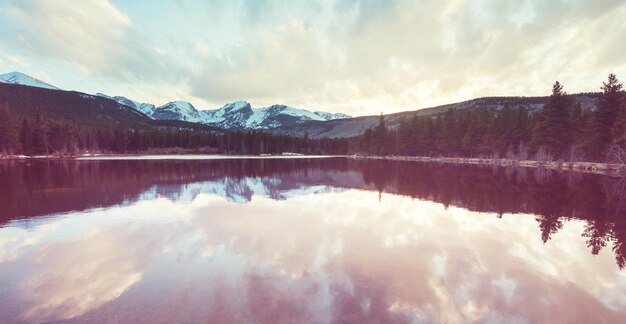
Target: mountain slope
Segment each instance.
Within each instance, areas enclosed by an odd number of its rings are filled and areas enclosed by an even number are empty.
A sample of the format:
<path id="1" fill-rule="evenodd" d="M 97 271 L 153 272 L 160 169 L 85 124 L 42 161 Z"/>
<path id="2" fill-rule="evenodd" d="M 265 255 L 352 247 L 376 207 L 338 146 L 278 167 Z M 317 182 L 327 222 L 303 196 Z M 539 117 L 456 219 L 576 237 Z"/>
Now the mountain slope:
<path id="1" fill-rule="evenodd" d="M 60 90 L 60 89 L 54 86 L 42 81 L 19 72 L 12 72 L 4 74 L 0 74 L 0 80 L 4 83 L 16 84 L 34 87 L 49 89 Z"/>
<path id="2" fill-rule="evenodd" d="M 96 96 L 104 97 L 110 99 L 114 100 L 120 104 L 125 105 L 143 113 L 148 116 L 152 118 L 151 116 L 154 112 L 156 108 L 155 105 L 148 103 L 141 103 L 127 98 L 122 96 L 114 96 L 112 97 L 102 93 L 96 93 Z"/>
<path id="3" fill-rule="evenodd" d="M 341 113 L 316 112 L 280 105 L 275 105 L 263 108 L 253 108 L 246 101 L 238 101 L 229 103 L 218 109 L 208 110 L 198 110 L 191 103 L 184 101 L 172 101 L 158 107 L 150 103 L 143 103 L 135 101 L 123 96 L 111 96 L 101 93 L 96 93 L 95 97 L 108 99 L 139 112 L 152 119 L 161 120 L 191 122 L 227 129 L 240 130 L 270 130 L 276 128 L 299 124 L 308 121 L 325 121 L 351 117 Z M 12 72 L 0 75 L 0 84 L 15 84 L 53 90 L 62 90 L 54 86 L 42 81 L 19 72 Z"/>
<path id="4" fill-rule="evenodd" d="M 210 110 L 198 110 L 190 103 L 183 101 L 175 101 L 166 104 L 155 109 L 151 117 L 158 120 L 181 120 L 200 123 L 231 130 L 269 130 L 284 126 L 295 125 L 308 121 L 324 121 L 342 118 L 349 118 L 349 116 L 342 114 L 335 114 L 323 112 L 312 112 L 304 109 L 300 109 L 282 105 L 273 105 L 269 107 L 259 108 L 252 108 L 248 102 L 242 101 L 237 101 L 229 103 L 218 109 Z"/>
<path id="5" fill-rule="evenodd" d="M 184 101 L 173 101 L 161 106 L 156 108 L 153 113 L 151 117 L 157 120 L 177 120 L 193 122 L 197 122 L 201 123 L 202 121 L 199 113 L 192 104 Z"/>
<path id="6" fill-rule="evenodd" d="M 384 118 L 387 127 L 394 128 L 398 126 L 402 120 L 416 116 L 434 116 L 442 114 L 448 110 L 453 109 L 459 112 L 463 112 L 478 109 L 482 107 L 497 110 L 502 109 L 505 105 L 509 105 L 513 107 L 522 107 L 532 112 L 541 109 L 547 101 L 549 97 L 491 97 L 479 98 L 457 103 L 450 104 L 428 108 L 385 115 Z M 296 136 L 303 136 L 306 134 L 312 138 L 321 138 L 325 137 L 334 138 L 344 138 L 358 136 L 364 133 L 367 129 L 378 125 L 380 116 L 364 116 L 346 119 L 323 121 L 310 121 L 297 124 L 286 125 L 270 130 L 274 133 Z M 595 101 L 598 95 L 597 93 L 589 93 L 587 94 L 581 94 L 569 95 L 573 100 L 581 104 L 582 108 L 587 110 L 595 109 Z"/>
<path id="7" fill-rule="evenodd" d="M 103 97 L 72 91 L 57 90 L 14 84 L 0 83 L 0 103 L 8 105 L 9 109 L 18 116 L 32 118 L 41 112 L 46 119 L 75 122 L 86 125 L 105 127 L 141 129 L 145 130 L 164 129 L 187 129 L 203 131 L 223 131 L 211 126 L 181 121 L 162 121 L 154 120 L 130 107 L 120 104 L 114 100 Z"/>
<path id="8" fill-rule="evenodd" d="M 198 110 L 191 103 L 184 101 L 172 101 L 158 107 L 149 103 L 141 103 L 122 96 L 111 96 L 101 93 L 95 95 L 114 100 L 119 103 L 130 107 L 145 114 L 149 117 L 156 120 L 175 120 L 193 122 L 231 130 L 270 130 L 275 128 L 298 124 L 308 121 L 325 121 L 352 118 L 344 113 L 313 112 L 303 109 L 295 108 L 283 105 L 276 105 L 260 108 L 252 108 L 248 102 L 240 101 L 229 103 L 218 109 Z"/>

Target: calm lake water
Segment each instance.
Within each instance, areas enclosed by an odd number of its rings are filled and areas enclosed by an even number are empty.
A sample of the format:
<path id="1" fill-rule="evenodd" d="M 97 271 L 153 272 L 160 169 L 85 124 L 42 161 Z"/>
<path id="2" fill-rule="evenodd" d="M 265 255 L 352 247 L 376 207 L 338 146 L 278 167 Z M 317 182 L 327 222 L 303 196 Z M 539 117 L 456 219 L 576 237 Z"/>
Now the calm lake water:
<path id="1" fill-rule="evenodd" d="M 86 322 L 153 323 L 230 322 L 345 323 L 473 322 L 626 323 L 626 207 L 623 180 L 600 176 L 521 169 L 457 166 L 385 161 L 355 161 L 343 158 L 317 159 L 38 161 L 0 162 L 0 322 Z"/>

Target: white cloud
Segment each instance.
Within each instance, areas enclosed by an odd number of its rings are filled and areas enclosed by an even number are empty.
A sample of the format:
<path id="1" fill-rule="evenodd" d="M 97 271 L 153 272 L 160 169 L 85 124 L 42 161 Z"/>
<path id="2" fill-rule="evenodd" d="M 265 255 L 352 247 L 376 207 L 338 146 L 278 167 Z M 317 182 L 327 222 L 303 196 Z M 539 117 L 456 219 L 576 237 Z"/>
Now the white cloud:
<path id="1" fill-rule="evenodd" d="M 11 21 L 10 27 L 0 32 L 5 40 L 1 44 L 8 48 L 17 48 L 34 61 L 48 60 L 69 63 L 94 78 L 102 77 L 123 80 L 140 80 L 144 81 L 166 69 L 167 60 L 157 59 L 150 43 L 133 25 L 132 20 L 107 0 L 71 1 L 39 1 L 38 0 L 9 2 L 0 12 Z"/>
<path id="2" fill-rule="evenodd" d="M 512 2 L 489 0 L 463 1 L 360 1 L 346 0 L 282 2 L 278 1 L 179 2 L 162 4 L 132 4 L 121 2 L 116 6 L 105 0 L 76 2 L 64 1 L 47 2 L 39 1 L 9 2 L 0 12 L 9 22 L 0 23 L 0 48 L 15 48 L 39 69 L 40 61 L 50 59 L 72 65 L 88 77 L 107 85 L 111 80 L 139 90 L 119 94 L 140 100 L 190 99 L 197 106 L 219 107 L 226 101 L 244 99 L 256 106 L 281 103 L 319 110 L 342 111 L 356 115 L 387 113 L 491 95 L 545 95 L 556 78 L 563 82 L 568 92 L 595 90 L 611 71 L 626 79 L 625 36 L 626 2 L 615 0 L 590 2 L 581 0 L 563 1 L 531 0 Z M 182 94 L 180 98 L 165 98 L 165 92 Z"/>

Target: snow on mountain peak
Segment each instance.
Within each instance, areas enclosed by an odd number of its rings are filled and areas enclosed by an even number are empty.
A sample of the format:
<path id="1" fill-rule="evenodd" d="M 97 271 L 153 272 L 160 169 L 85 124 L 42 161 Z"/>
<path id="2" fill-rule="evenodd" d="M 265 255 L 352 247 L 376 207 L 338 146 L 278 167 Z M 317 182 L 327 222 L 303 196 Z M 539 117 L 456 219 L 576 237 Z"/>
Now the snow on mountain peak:
<path id="1" fill-rule="evenodd" d="M 333 113 L 318 111 L 317 111 L 313 113 L 325 119 L 326 120 L 331 120 L 342 119 L 351 118 L 351 116 L 346 114 L 340 113 Z"/>
<path id="2" fill-rule="evenodd" d="M 221 109 L 229 111 L 233 111 L 240 110 L 248 108 L 251 108 L 250 104 L 248 102 L 239 100 L 241 101 L 235 101 L 231 103 L 229 103 L 220 108 Z"/>
<path id="3" fill-rule="evenodd" d="M 172 101 L 155 109 L 152 115 L 153 119 L 168 120 L 178 120 L 194 122 L 202 122 L 202 119 L 199 113 L 191 103 L 184 101 Z"/>
<path id="4" fill-rule="evenodd" d="M 307 121 L 324 121 L 351 117 L 341 113 L 316 112 L 282 105 L 276 105 L 260 108 L 252 108 L 249 102 L 240 100 L 229 103 L 218 109 L 198 111 L 191 103 L 184 101 L 172 101 L 158 107 L 149 103 L 141 103 L 122 96 L 111 96 L 101 93 L 96 93 L 96 96 L 107 98 L 134 109 L 154 119 L 165 120 L 179 120 L 206 124 L 228 129 L 272 129 L 285 125 L 301 123 Z M 8 83 L 57 90 L 61 89 L 20 72 L 11 72 L 4 74 L 0 74 L 0 83 Z"/>
<path id="5" fill-rule="evenodd" d="M 149 117 L 151 117 L 155 109 L 156 109 L 154 105 L 149 103 L 141 103 L 127 98 L 122 96 L 114 96 L 112 97 L 102 93 L 96 93 L 96 96 L 107 98 L 115 101 L 119 103 L 130 107 L 140 112 L 141 112 Z"/>
<path id="6" fill-rule="evenodd" d="M 7 83 L 16 84 L 35 87 L 50 89 L 57 90 L 61 90 L 61 89 L 40 80 L 27 75 L 20 72 L 11 72 L 4 74 L 0 74 L 0 80 L 5 81 L 2 83 Z"/>

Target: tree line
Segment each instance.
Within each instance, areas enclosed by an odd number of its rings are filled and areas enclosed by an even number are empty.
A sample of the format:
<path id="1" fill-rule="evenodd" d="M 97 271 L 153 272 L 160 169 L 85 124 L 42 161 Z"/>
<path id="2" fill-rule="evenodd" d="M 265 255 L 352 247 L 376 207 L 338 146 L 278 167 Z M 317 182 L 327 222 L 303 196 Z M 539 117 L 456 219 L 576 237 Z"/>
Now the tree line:
<path id="1" fill-rule="evenodd" d="M 276 135 L 258 131 L 252 132 L 203 131 L 171 127 L 161 127 L 150 130 L 116 127 L 105 127 L 89 125 L 73 121 L 46 119 L 40 112 L 33 118 L 15 115 L 5 103 L 0 109 L 0 155 L 16 155 L 39 156 L 46 155 L 71 156 L 83 153 L 194 153 L 255 154 L 279 154 L 285 152 L 308 154 L 344 154 L 348 149 L 348 141 L 344 139 L 314 139 L 282 135 Z"/>
<path id="2" fill-rule="evenodd" d="M 397 128 L 393 129 L 386 127 L 384 118 L 381 113 L 379 125 L 369 129 L 358 139 L 357 151 L 367 154 L 384 155 L 461 156 L 477 156 L 497 158 L 534 159 L 540 160 L 563 159 L 573 161 L 585 160 L 602 161 L 623 158 L 626 151 L 626 98 L 623 87 L 614 74 L 610 74 L 607 81 L 601 86 L 602 92 L 596 102 L 596 110 L 585 109 L 563 90 L 563 86 L 557 81 L 553 86 L 551 95 L 540 111 L 534 112 L 523 106 L 514 107 L 506 105 L 500 109 L 484 107 L 466 111 L 448 110 L 441 114 L 433 116 L 416 116 L 403 120 Z"/>
<path id="3" fill-rule="evenodd" d="M 501 109 L 486 107 L 463 110 L 450 109 L 437 115 L 407 117 L 395 128 L 386 127 L 382 113 L 378 125 L 365 131 L 363 135 L 348 139 L 311 139 L 306 135 L 302 137 L 271 134 L 267 132 L 233 132 L 157 126 L 147 129 L 117 126 L 105 126 L 68 120 L 46 119 L 41 112 L 19 116 L 5 104 L 0 104 L 0 155 L 73 155 L 84 152 L 101 153 L 183 153 L 188 152 L 236 154 L 273 154 L 287 152 L 310 154 L 340 154 L 359 153 L 375 155 L 448 156 L 480 157 L 545 160 L 594 161 L 626 162 L 626 96 L 622 85 L 614 74 L 610 74 L 597 100 L 595 109 L 585 109 L 563 90 L 563 86 L 557 81 L 552 88 L 552 94 L 541 109 L 533 111 L 523 106 L 504 105 Z"/>

